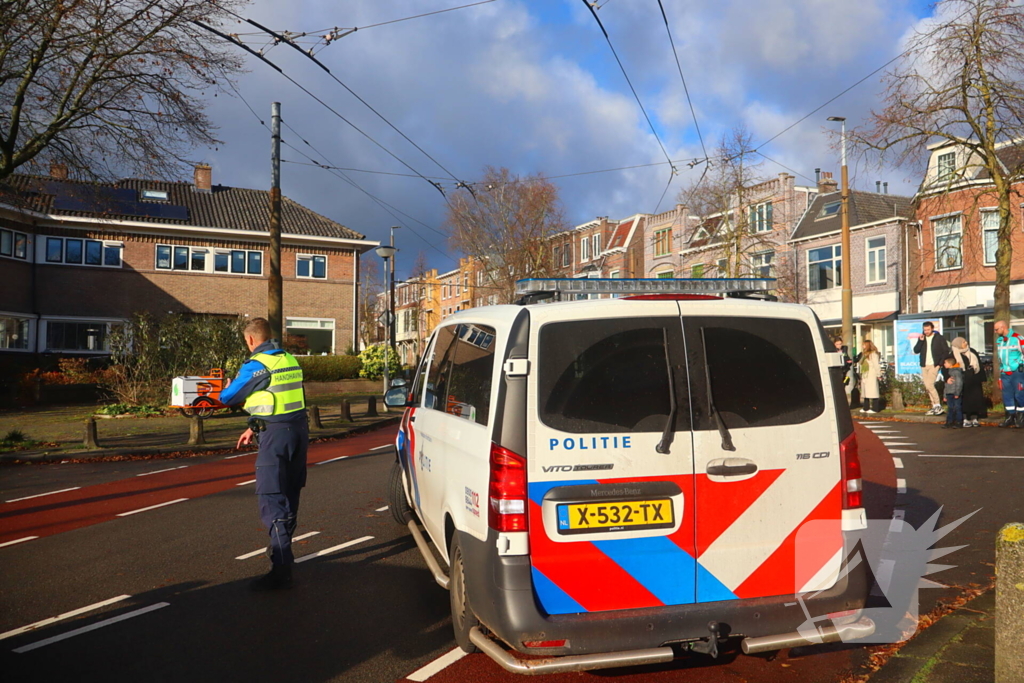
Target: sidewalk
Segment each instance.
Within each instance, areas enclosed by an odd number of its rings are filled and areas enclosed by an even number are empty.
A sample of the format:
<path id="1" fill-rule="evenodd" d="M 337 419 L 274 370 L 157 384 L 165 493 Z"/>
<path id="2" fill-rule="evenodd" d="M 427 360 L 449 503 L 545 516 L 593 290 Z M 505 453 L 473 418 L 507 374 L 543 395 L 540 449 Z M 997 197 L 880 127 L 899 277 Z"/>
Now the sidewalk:
<path id="1" fill-rule="evenodd" d="M 879 413 L 862 413 L 859 408 L 852 408 L 851 413 L 854 418 L 861 421 L 880 420 L 889 420 L 935 424 L 939 426 L 945 424 L 946 416 L 945 412 L 940 415 L 934 416 L 925 415 L 924 408 L 916 411 L 911 410 L 897 411 L 887 408 Z M 1003 420 L 1002 411 L 990 411 L 988 417 L 979 419 L 980 426 L 986 426 L 997 427 Z"/>
<path id="2" fill-rule="evenodd" d="M 868 677 L 869 683 L 991 683 L 994 679 L 994 631 L 995 589 L 990 589 L 958 609 L 943 617 L 908 641 L 875 672 Z"/>

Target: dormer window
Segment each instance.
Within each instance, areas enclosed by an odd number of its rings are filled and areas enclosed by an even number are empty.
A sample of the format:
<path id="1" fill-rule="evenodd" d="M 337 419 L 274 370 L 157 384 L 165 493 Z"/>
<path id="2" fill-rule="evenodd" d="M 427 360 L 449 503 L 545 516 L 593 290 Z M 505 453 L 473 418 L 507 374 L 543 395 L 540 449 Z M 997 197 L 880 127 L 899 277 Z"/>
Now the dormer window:
<path id="1" fill-rule="evenodd" d="M 168 192 L 159 190 L 149 189 L 144 189 L 141 194 L 143 200 L 158 201 L 168 201 L 169 197 Z"/>
<path id="2" fill-rule="evenodd" d="M 837 201 L 833 202 L 829 202 L 824 205 L 820 211 L 816 219 L 824 219 L 835 215 L 840 212 L 841 205 L 841 201 Z"/>
<path id="3" fill-rule="evenodd" d="M 956 174 L 956 161 L 954 152 L 949 152 L 937 156 L 937 178 L 941 181 L 948 181 L 953 179 Z"/>

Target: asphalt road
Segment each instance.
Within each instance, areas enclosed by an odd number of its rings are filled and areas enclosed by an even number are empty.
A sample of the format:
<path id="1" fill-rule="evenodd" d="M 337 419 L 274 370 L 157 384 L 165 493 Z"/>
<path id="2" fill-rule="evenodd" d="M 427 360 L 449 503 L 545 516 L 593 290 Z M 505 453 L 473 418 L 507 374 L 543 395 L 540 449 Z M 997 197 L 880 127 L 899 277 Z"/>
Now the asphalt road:
<path id="1" fill-rule="evenodd" d="M 519 681 L 482 655 L 454 655 L 447 594 L 434 583 L 406 530 L 392 522 L 383 495 L 392 456 L 394 427 L 310 448 L 310 481 L 303 495 L 298 535 L 317 533 L 296 542 L 296 587 L 273 594 L 250 594 L 246 581 L 266 570 L 265 535 L 257 519 L 251 483 L 254 455 L 175 461 L 0 467 L 0 667 L 5 681 L 223 681 L 228 680 L 323 681 Z M 950 587 L 923 592 L 923 611 L 970 584 L 991 581 L 995 533 L 1004 522 L 1024 520 L 1019 484 L 1024 473 L 1024 432 L 992 429 L 941 430 L 937 426 L 886 422 L 859 430 L 866 479 L 865 492 L 872 517 L 891 518 L 893 506 L 916 528 L 942 505 L 941 524 L 981 510 L 941 540 L 943 545 L 967 545 L 941 561 L 958 566 L 930 577 Z M 719 661 L 693 657 L 660 667 L 546 677 L 550 682 L 587 678 L 626 681 L 838 681 L 864 663 L 864 647 L 834 646 L 796 650 L 776 659 L 725 654 Z M 21 632 L 26 627 L 59 616 L 63 618 Z"/>

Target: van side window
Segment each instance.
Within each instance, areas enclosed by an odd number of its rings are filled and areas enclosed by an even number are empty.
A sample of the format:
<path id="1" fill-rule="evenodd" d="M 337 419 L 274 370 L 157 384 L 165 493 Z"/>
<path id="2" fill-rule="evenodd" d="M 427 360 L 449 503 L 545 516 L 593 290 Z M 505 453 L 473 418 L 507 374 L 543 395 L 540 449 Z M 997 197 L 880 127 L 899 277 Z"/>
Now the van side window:
<path id="1" fill-rule="evenodd" d="M 423 389 L 427 380 L 427 373 L 430 367 L 430 362 L 433 338 L 428 340 L 426 347 L 427 351 L 421 361 L 416 373 L 412 389 L 412 395 L 417 401 L 416 405 L 423 405 Z"/>
<path id="2" fill-rule="evenodd" d="M 441 327 L 437 332 L 434 350 L 428 370 L 426 390 L 424 396 L 423 407 L 438 410 L 444 410 L 448 381 L 451 351 L 453 351 L 458 326 Z"/>
<path id="3" fill-rule="evenodd" d="M 696 429 L 713 430 L 717 428 L 709 413 L 704 365 L 705 352 L 701 342 L 702 327 L 707 343 L 706 355 L 713 387 L 715 405 L 729 428 L 792 425 L 809 421 L 824 413 L 824 398 L 818 356 L 821 343 L 805 322 L 791 319 L 724 317 L 685 317 L 683 323 L 686 331 Z"/>
<path id="4" fill-rule="evenodd" d="M 689 394 L 685 366 L 685 352 L 680 319 L 674 316 L 669 318 L 634 318 L 590 320 L 547 324 L 540 330 L 538 406 L 541 420 L 548 426 L 571 433 L 587 433 L 662 432 L 671 411 L 670 388 L 674 382 L 677 408 L 674 430 L 690 430 Z M 673 376 L 669 383 L 665 345 L 666 337 Z"/>
<path id="5" fill-rule="evenodd" d="M 495 330 L 489 327 L 471 324 L 459 325 L 459 332 L 451 367 L 448 387 L 446 412 L 471 420 L 483 425 L 488 424 L 494 355 Z"/>

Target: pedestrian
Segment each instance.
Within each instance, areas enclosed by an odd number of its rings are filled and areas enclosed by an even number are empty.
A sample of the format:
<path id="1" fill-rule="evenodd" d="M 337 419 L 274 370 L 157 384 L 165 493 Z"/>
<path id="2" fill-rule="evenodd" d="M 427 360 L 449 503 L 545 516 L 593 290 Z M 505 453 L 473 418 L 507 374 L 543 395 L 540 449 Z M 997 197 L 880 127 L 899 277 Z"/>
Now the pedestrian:
<path id="1" fill-rule="evenodd" d="M 245 342 L 252 355 L 241 367 L 237 376 L 221 394 L 221 402 L 230 405 L 244 402 L 244 408 L 250 415 L 247 430 L 238 438 L 237 449 L 256 440 L 259 446 L 255 470 L 259 515 L 270 536 L 269 553 L 272 568 L 269 573 L 252 581 L 249 587 L 257 592 L 291 587 L 293 558 L 291 540 L 296 527 L 300 493 L 306 481 L 306 460 L 308 444 L 308 433 L 301 368 L 295 358 L 281 348 L 278 340 L 272 339 L 269 322 L 263 318 L 254 318 L 246 327 L 243 334 Z"/>
<path id="2" fill-rule="evenodd" d="M 864 406 L 861 410 L 862 413 L 876 413 L 881 411 L 881 402 L 879 390 L 880 368 L 880 355 L 877 348 L 868 338 L 862 342 L 862 351 L 860 355 L 861 392 L 862 402 Z"/>
<path id="3" fill-rule="evenodd" d="M 963 428 L 962 398 L 963 378 L 963 370 L 958 364 L 954 356 L 950 355 L 944 361 L 944 368 L 943 373 L 946 378 L 944 387 L 944 391 L 947 405 L 947 413 L 946 422 L 943 428 Z"/>
<path id="4" fill-rule="evenodd" d="M 996 352 L 999 359 L 999 380 L 1006 416 L 1000 427 L 1014 427 L 1024 429 L 1024 337 L 1013 331 L 1006 319 L 995 322 L 994 328 L 996 335 Z"/>
<path id="5" fill-rule="evenodd" d="M 922 324 L 922 334 L 910 334 L 911 339 L 917 338 L 913 351 L 919 355 L 921 371 L 921 377 L 928 395 L 932 403 L 932 407 L 925 415 L 941 415 L 943 411 L 940 398 L 936 386 L 938 371 L 943 362 L 944 358 L 951 354 L 948 344 L 941 334 L 935 331 L 933 322 L 927 321 Z"/>
<path id="6" fill-rule="evenodd" d="M 964 427 L 979 427 L 978 417 L 987 416 L 987 407 L 984 394 L 983 385 L 986 377 L 977 352 L 969 346 L 967 340 L 961 337 L 957 337 L 951 343 L 951 348 L 955 357 L 963 372 L 962 407 L 964 419 Z"/>
<path id="7" fill-rule="evenodd" d="M 848 347 L 844 345 L 841 338 L 834 338 L 834 345 L 836 352 L 841 355 L 843 363 L 843 382 L 847 398 L 848 405 L 850 404 L 852 392 L 854 388 L 854 384 L 852 376 L 852 371 L 853 361 L 850 357 Z"/>

